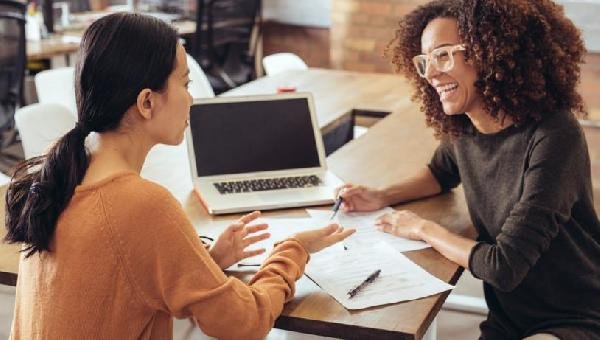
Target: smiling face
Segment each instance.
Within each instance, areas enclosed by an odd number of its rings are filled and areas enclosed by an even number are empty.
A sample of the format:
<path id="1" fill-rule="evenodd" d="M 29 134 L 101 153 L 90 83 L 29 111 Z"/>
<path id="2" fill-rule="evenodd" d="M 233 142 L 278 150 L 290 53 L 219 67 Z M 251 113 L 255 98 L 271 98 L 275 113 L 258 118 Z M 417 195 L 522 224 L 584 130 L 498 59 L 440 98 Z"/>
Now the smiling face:
<path id="1" fill-rule="evenodd" d="M 460 51 L 456 51 L 453 55 L 454 59 L 454 66 L 449 70 L 445 72 L 441 72 L 432 65 L 428 65 L 425 75 L 428 83 L 436 89 L 443 107 L 445 114 L 450 115 L 461 114 L 466 112 L 481 111 L 482 107 L 482 98 L 477 92 L 474 85 L 477 78 L 477 73 L 475 67 L 465 60 L 464 52 Z M 427 55 L 441 47 L 452 46 L 458 45 L 462 43 L 458 33 L 458 24 L 456 20 L 452 18 L 436 18 L 430 22 L 423 31 L 421 38 L 422 53 Z"/>

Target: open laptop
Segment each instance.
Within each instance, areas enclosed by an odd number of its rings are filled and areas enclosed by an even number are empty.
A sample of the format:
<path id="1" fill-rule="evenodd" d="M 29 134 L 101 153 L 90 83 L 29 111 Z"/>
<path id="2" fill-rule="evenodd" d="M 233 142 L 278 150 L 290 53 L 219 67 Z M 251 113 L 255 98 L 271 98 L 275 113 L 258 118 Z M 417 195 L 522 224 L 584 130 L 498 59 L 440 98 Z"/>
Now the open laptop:
<path id="1" fill-rule="evenodd" d="M 193 182 L 196 191 L 209 213 L 214 214 L 328 204 L 333 202 L 334 188 L 343 183 L 327 169 L 322 138 L 314 110 L 312 96 L 308 93 L 289 93 L 263 96 L 225 97 L 196 100 L 191 108 L 189 125 L 186 131 L 186 138 Z"/>

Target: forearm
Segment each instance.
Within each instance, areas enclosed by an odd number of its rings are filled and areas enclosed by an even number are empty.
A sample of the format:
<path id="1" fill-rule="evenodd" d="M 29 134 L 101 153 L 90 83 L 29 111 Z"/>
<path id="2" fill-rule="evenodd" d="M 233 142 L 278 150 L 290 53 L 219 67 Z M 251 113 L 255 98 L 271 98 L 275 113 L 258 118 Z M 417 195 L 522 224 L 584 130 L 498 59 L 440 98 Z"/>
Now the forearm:
<path id="1" fill-rule="evenodd" d="M 407 179 L 400 183 L 381 189 L 386 206 L 393 205 L 404 202 L 426 197 L 435 195 L 441 193 L 441 187 L 431 172 L 428 167 L 424 167 L 415 175 Z"/>
<path id="2" fill-rule="evenodd" d="M 420 230 L 419 234 L 422 240 L 430 244 L 435 249 L 447 258 L 465 268 L 468 269 L 469 256 L 473 248 L 477 242 L 473 240 L 463 237 L 453 233 L 433 222 L 428 221 L 423 224 Z"/>

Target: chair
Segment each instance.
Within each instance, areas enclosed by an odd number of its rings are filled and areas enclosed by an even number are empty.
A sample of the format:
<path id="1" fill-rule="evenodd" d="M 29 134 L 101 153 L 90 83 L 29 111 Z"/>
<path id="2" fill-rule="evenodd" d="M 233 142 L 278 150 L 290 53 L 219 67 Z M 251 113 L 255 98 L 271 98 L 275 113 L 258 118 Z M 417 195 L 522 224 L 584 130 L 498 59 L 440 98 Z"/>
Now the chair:
<path id="1" fill-rule="evenodd" d="M 60 104 L 52 103 L 43 104 L 39 103 L 19 108 L 15 114 L 15 122 L 21 137 L 25 158 L 26 159 L 41 155 L 48 149 L 51 144 L 74 127 L 76 123 L 76 119 L 70 110 Z"/>
<path id="2" fill-rule="evenodd" d="M 307 70 L 308 67 L 304 61 L 299 57 L 295 54 L 291 53 L 277 53 L 264 57 L 262 62 L 265 71 L 267 75 L 275 75 L 286 71 L 293 70 Z"/>
<path id="3" fill-rule="evenodd" d="M 52 69 L 39 72 L 35 77 L 35 86 L 39 102 L 44 104 L 51 103 L 57 103 L 70 110 L 70 111 L 75 118 L 77 114 L 74 85 L 74 67 L 63 67 L 61 68 Z"/>
<path id="4" fill-rule="evenodd" d="M 69 7 L 69 11 L 72 13 L 87 12 L 93 10 L 92 6 L 90 5 L 90 1 L 86 0 L 68 0 Z"/>
<path id="5" fill-rule="evenodd" d="M 55 103 L 60 104 L 69 109 L 76 118 L 77 112 L 74 85 L 74 67 L 63 67 L 42 71 L 35 75 L 35 85 L 39 103 Z M 190 78 L 192 81 L 190 85 L 189 91 L 193 98 L 207 98 L 214 97 L 214 93 L 206 76 L 198 64 L 192 57 L 188 55 L 187 60 L 190 71 Z"/>
<path id="6" fill-rule="evenodd" d="M 208 79 L 203 71 L 195 59 L 188 54 L 187 57 L 187 61 L 190 74 L 189 76 L 191 81 L 188 90 L 190 94 L 194 99 L 201 98 L 211 98 L 215 96 L 214 92 Z"/>
<path id="7" fill-rule="evenodd" d="M 255 64 L 256 48 L 260 33 L 260 17 L 262 0 L 198 0 L 195 39 L 193 45 L 193 55 L 205 72 L 215 92 L 220 93 L 252 80 L 256 77 Z"/>
<path id="8" fill-rule="evenodd" d="M 26 59 L 25 28 L 25 15 L 26 7 L 25 3 L 13 0 L 0 0 L 0 47 L 0 90 L 0 153 L 11 158 L 15 156 L 3 154 L 4 149 L 10 144 L 15 141 L 16 134 L 14 131 L 14 116 L 15 110 L 23 103 L 23 83 L 25 72 Z"/>
<path id="9" fill-rule="evenodd" d="M 193 186 L 190 169 L 189 159 L 187 151 L 187 145 L 185 139 L 181 144 L 174 146 L 159 144 L 154 146 L 148 154 L 141 170 L 140 176 L 157 183 L 163 186 L 167 189 L 177 198 L 183 201 L 186 197 L 177 195 L 183 192 L 190 193 L 184 190 Z M 166 166 L 169 167 L 168 171 L 163 170 Z"/>
<path id="10" fill-rule="evenodd" d="M 75 126 L 76 120 L 71 111 L 60 104 L 54 103 L 38 103 L 18 109 L 15 115 L 16 126 L 21 136 L 23 149 L 26 159 L 42 155 L 47 151 L 51 144 L 70 130 Z M 156 182 L 166 187 L 174 193 L 181 192 L 181 186 L 192 186 L 186 143 L 184 142 L 177 146 L 157 145 L 149 152 L 141 172 L 142 177 Z M 160 170 L 165 166 L 172 166 L 171 171 Z M 169 176 L 165 176 L 168 172 Z"/>

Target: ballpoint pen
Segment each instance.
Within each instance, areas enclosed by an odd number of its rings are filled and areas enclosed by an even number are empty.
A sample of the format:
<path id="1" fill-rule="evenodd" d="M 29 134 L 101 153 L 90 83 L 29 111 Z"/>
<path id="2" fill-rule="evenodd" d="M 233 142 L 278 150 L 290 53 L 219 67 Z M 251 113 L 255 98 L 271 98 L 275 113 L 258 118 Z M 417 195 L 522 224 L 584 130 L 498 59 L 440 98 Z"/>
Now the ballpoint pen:
<path id="1" fill-rule="evenodd" d="M 380 275 L 381 271 L 382 270 L 378 269 L 371 274 L 362 282 L 359 285 L 352 289 L 348 291 L 349 298 L 352 298 L 357 295 L 359 291 L 360 291 L 364 288 L 369 284 L 371 283 Z"/>
<path id="2" fill-rule="evenodd" d="M 333 211 L 332 216 L 331 214 L 330 220 L 332 220 L 336 215 L 339 210 L 340 207 L 343 200 L 344 199 L 340 196 L 339 195 L 336 199 L 336 200 L 332 209 Z M 344 244 L 343 246 L 344 250 L 348 250 L 347 246 Z"/>
<path id="3" fill-rule="evenodd" d="M 238 263 L 237 266 L 240 267 L 259 267 L 262 265 L 260 264 L 252 264 Z"/>
<path id="4" fill-rule="evenodd" d="M 333 212 L 330 218 L 331 221 L 336 215 L 339 210 L 341 204 L 343 200 L 344 199 L 340 196 L 337 197 L 332 210 L 333 210 Z"/>

